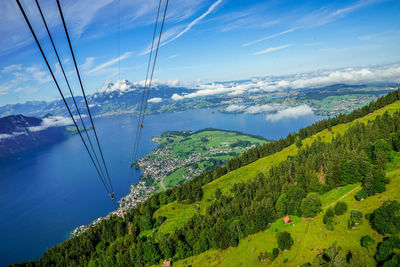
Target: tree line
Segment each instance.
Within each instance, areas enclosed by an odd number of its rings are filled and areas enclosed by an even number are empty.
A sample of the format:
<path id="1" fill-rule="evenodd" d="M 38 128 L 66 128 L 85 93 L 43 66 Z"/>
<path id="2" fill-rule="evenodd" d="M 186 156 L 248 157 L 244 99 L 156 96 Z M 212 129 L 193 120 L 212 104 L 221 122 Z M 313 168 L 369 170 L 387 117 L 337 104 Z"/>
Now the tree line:
<path id="1" fill-rule="evenodd" d="M 49 249 L 39 260 L 21 264 L 27 266 L 111 266 L 115 265 L 140 266 L 155 264 L 162 259 L 170 259 L 177 260 L 201 253 L 211 248 L 225 249 L 229 246 L 237 246 L 243 237 L 266 229 L 271 223 L 285 215 L 290 214 L 306 217 L 313 217 L 322 209 L 319 195 L 337 187 L 356 182 L 362 182 L 363 191 L 366 197 L 383 191 L 387 182 L 384 171 L 387 162 L 391 160 L 390 154 L 392 150 L 400 151 L 400 111 L 391 115 L 387 113 L 366 124 L 355 124 L 345 134 L 336 136 L 329 144 L 318 138 L 313 144 L 299 151 L 298 155 L 289 157 L 266 174 L 260 173 L 253 179 L 235 184 L 230 192 L 224 195 L 218 190 L 204 214 L 196 213 L 185 225 L 169 234 L 157 233 L 157 229 L 166 220 L 165 216 L 154 218 L 154 212 L 163 205 L 175 201 L 191 203 L 201 200 L 203 195 L 201 186 L 223 175 L 232 169 L 229 165 L 205 173 L 183 184 L 152 196 L 126 214 L 125 218 L 113 217 L 100 223 L 83 233 Z M 258 147 L 239 157 L 241 165 L 258 157 L 276 151 L 296 141 L 296 136 L 303 138 L 335 122 L 347 120 L 361 116 L 366 109 L 362 108 L 338 120 L 329 119 L 320 124 L 316 123 L 313 128 L 289 135 L 287 138 Z M 375 110 L 399 98 L 398 90 L 369 105 L 371 109 Z"/>

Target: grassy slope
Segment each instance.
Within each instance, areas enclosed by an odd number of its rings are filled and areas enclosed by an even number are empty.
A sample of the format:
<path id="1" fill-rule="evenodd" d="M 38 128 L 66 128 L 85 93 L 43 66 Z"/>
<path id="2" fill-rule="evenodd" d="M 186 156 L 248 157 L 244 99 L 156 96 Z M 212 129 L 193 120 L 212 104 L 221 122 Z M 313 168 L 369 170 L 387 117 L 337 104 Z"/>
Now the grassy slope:
<path id="1" fill-rule="evenodd" d="M 229 194 L 233 184 L 248 180 L 253 178 L 260 172 L 267 174 L 270 168 L 285 160 L 288 156 L 297 154 L 298 149 L 294 144 L 281 151 L 269 156 L 260 159 L 248 165 L 231 172 L 219 178 L 204 186 L 203 187 L 203 197 L 200 202 L 193 204 L 183 204 L 176 202 L 174 202 L 160 208 L 155 214 L 155 216 L 163 216 L 167 217 L 167 221 L 160 227 L 160 231 L 164 233 L 180 227 L 192 216 L 197 212 L 204 212 L 207 206 L 211 204 L 215 194 L 216 189 L 219 188 L 225 194 Z M 331 141 L 333 136 L 344 133 L 350 127 L 358 122 L 362 123 L 366 123 L 370 120 L 372 120 L 386 112 L 392 113 L 400 109 L 400 101 L 396 101 L 396 102 L 354 121 L 346 124 L 342 124 L 332 127 L 331 131 L 326 129 L 310 137 L 303 140 L 303 146 L 311 144 L 319 137 L 323 140 L 327 142 Z M 175 212 L 170 212 L 174 206 L 180 206 L 173 211 Z"/>
<path id="2" fill-rule="evenodd" d="M 183 154 L 188 152 L 190 153 L 194 151 L 205 151 L 211 148 L 220 148 L 221 150 L 225 150 L 229 149 L 229 146 L 222 146 L 221 143 L 227 143 L 228 145 L 240 140 L 243 141 L 248 141 L 252 143 L 257 143 L 261 144 L 267 142 L 264 140 L 258 139 L 254 137 L 241 134 L 234 132 L 219 130 L 212 131 L 204 131 L 197 133 L 192 134 L 188 136 L 181 136 L 177 135 L 172 137 L 167 136 L 162 138 L 162 143 L 168 143 L 167 138 L 172 143 L 174 152 L 174 156 L 179 157 L 183 157 Z M 204 138 L 209 140 L 205 142 L 201 139 L 203 139 Z"/>
<path id="3" fill-rule="evenodd" d="M 160 233 L 168 233 L 174 231 L 175 228 L 182 225 L 194 215 L 198 210 L 198 206 L 192 205 L 187 205 L 176 202 L 167 204 L 160 209 L 155 212 L 153 217 L 156 218 L 159 216 L 163 216 L 168 218 L 161 226 L 158 231 Z"/>
<path id="4" fill-rule="evenodd" d="M 182 178 L 185 172 L 185 168 L 184 167 L 176 170 L 165 178 L 164 181 L 165 186 L 166 188 L 170 188 L 178 184 L 182 181 Z"/>
<path id="5" fill-rule="evenodd" d="M 381 238 L 379 234 L 372 230 L 368 222 L 364 219 L 360 225 L 354 230 L 347 228 L 347 221 L 349 217 L 350 210 L 356 209 L 362 211 L 363 214 L 370 213 L 381 205 L 383 201 L 396 199 L 400 202 L 400 169 L 387 173 L 391 181 L 384 193 L 373 196 L 361 202 L 356 201 L 354 197 L 356 190 L 345 196 L 342 200 L 348 204 L 349 210 L 343 215 L 335 217 L 335 228 L 333 232 L 326 229 L 322 221 L 323 213 L 321 213 L 311 221 L 294 218 L 294 224 L 290 225 L 284 225 L 280 219 L 272 225 L 269 229 L 240 240 L 239 246 L 235 248 L 231 248 L 221 251 L 213 249 L 199 255 L 174 263 L 174 266 L 184 266 L 190 264 L 194 266 L 206 265 L 211 266 L 254 266 L 267 264 L 258 262 L 257 258 L 260 252 L 270 251 L 277 246 L 275 236 L 275 229 L 284 230 L 290 232 L 295 242 L 290 251 L 281 253 L 272 265 L 277 266 L 296 266 L 306 262 L 311 262 L 320 250 L 329 247 L 335 240 L 343 249 L 357 248 L 365 254 L 369 260 L 371 265 L 374 266 L 374 262 L 372 258 L 371 252 L 360 246 L 360 238 L 367 234 L 374 238 L 378 242 Z M 285 265 L 283 261 L 286 257 L 288 261 Z M 333 195 L 337 195 L 335 191 Z"/>
<path id="6" fill-rule="evenodd" d="M 278 266 L 295 266 L 312 260 L 319 250 L 330 246 L 335 241 L 345 249 L 357 247 L 365 252 L 369 257 L 371 265 L 373 265 L 372 255 L 360 246 L 360 238 L 367 233 L 379 242 L 382 238 L 371 229 L 367 221 L 363 220 L 356 230 L 347 230 L 347 222 L 350 210 L 356 209 L 361 210 L 363 214 L 370 213 L 381 205 L 383 201 L 391 199 L 400 200 L 400 168 L 399 170 L 400 156 L 397 152 L 394 162 L 388 165 L 388 177 L 392 180 L 384 193 L 371 197 L 362 202 L 355 201 L 354 196 L 359 188 L 360 184 L 349 185 L 330 191 L 321 197 L 324 209 L 340 200 L 347 202 L 349 209 L 344 215 L 335 217 L 336 226 L 334 231 L 327 230 L 322 222 L 323 212 L 311 221 L 294 219 L 294 225 L 284 225 L 279 220 L 268 229 L 264 231 L 250 236 L 241 240 L 238 247 L 220 251 L 213 249 L 201 254 L 175 263 L 176 266 L 194 265 L 243 266 L 267 264 L 258 262 L 257 258 L 260 252 L 270 251 L 277 246 L 275 236 L 275 229 L 281 230 L 284 228 L 291 233 L 295 243 L 291 250 L 280 255 L 272 264 Z M 233 184 L 243 179 L 237 177 L 252 177 L 260 171 L 265 171 L 270 168 L 272 164 L 276 164 L 297 152 L 296 147 L 292 145 L 278 153 L 268 156 L 228 174 L 204 186 L 205 196 L 200 203 L 202 210 L 207 203 L 206 198 L 212 196 L 218 186 L 227 193 Z M 319 137 L 326 141 L 330 141 L 334 135 L 344 133 L 350 127 L 358 122 L 366 123 L 387 111 L 392 113 L 400 109 L 400 100 L 350 123 L 334 126 L 331 131 L 325 130 L 304 140 L 302 144 L 310 144 Z M 173 217 L 179 217 L 179 213 L 174 213 Z M 287 263 L 282 263 L 285 258 L 289 259 Z M 192 205 L 185 205 L 186 209 Z"/>
<path id="7" fill-rule="evenodd" d="M 265 144 L 267 141 L 235 132 L 218 130 L 212 131 L 204 131 L 186 136 L 188 137 L 178 135 L 174 136 L 163 137 L 161 143 L 168 143 L 167 139 L 173 142 L 171 144 L 173 147 L 173 157 L 182 158 L 188 157 L 184 153 L 192 153 L 195 151 L 204 152 L 212 148 L 216 148 L 226 152 L 230 149 L 229 145 L 238 141 L 248 141 L 252 144 Z M 176 170 L 164 179 L 164 183 L 167 188 L 170 188 L 182 182 L 183 173 L 184 174 L 187 167 L 183 167 Z M 217 156 L 212 154 L 209 158 L 225 160 L 231 156 L 225 155 Z M 235 149 L 231 152 L 235 152 L 238 156 L 242 151 L 242 149 Z M 200 162 L 198 165 L 201 169 L 204 164 Z M 203 138 L 210 140 L 203 143 Z M 226 143 L 227 145 L 222 145 L 222 143 Z"/>

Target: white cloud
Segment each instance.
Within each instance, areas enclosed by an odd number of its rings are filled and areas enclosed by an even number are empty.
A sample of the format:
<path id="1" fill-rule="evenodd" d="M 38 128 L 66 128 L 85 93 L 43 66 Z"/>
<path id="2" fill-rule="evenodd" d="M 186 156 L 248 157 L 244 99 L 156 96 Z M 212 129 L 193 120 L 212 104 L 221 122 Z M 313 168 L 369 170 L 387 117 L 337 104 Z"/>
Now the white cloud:
<path id="1" fill-rule="evenodd" d="M 80 69 L 84 71 L 86 71 L 93 67 L 95 59 L 95 57 L 87 57 L 85 60 L 85 62 L 79 66 Z"/>
<path id="2" fill-rule="evenodd" d="M 13 138 L 13 137 L 26 134 L 25 132 L 14 132 L 11 134 L 0 134 L 0 140 L 3 139 Z"/>
<path id="3" fill-rule="evenodd" d="M 122 80 L 118 80 L 114 83 L 108 82 L 107 81 L 104 85 L 99 91 L 101 93 L 108 93 L 116 91 L 128 92 L 129 91 L 135 90 L 136 88 L 135 84 L 132 83 L 125 79 L 120 79 Z"/>
<path id="4" fill-rule="evenodd" d="M 386 0 L 360 0 L 355 3 L 346 7 L 334 10 L 330 10 L 324 7 L 317 10 L 306 15 L 298 20 L 298 24 L 304 27 L 317 27 L 322 26 L 334 21 L 343 17 L 347 14 L 355 11 L 364 7 L 385 1 Z"/>
<path id="5" fill-rule="evenodd" d="M 246 91 L 252 88 L 252 84 L 238 83 L 234 82 L 232 83 L 228 83 L 220 84 L 222 83 L 201 84 L 196 87 L 200 90 L 198 90 L 193 93 L 186 94 L 181 96 L 181 95 L 176 94 L 174 101 L 175 100 L 180 100 L 186 98 L 193 98 L 203 96 L 215 95 L 220 94 L 225 94 L 227 93 L 231 95 L 237 95 L 242 94 Z"/>
<path id="6" fill-rule="evenodd" d="M 263 105 L 257 105 L 251 106 L 246 109 L 246 113 L 254 114 L 261 113 L 267 113 L 276 111 L 281 109 L 286 106 L 285 105 L 279 104 L 267 104 Z"/>
<path id="7" fill-rule="evenodd" d="M 148 102 L 153 103 L 158 103 L 162 102 L 162 98 L 156 97 L 157 98 L 152 98 L 148 100 Z"/>
<path id="8" fill-rule="evenodd" d="M 106 81 L 102 88 L 98 91 L 101 93 L 108 93 L 116 91 L 127 92 L 139 89 L 142 89 L 145 85 L 145 80 L 140 81 L 136 82 L 131 82 L 126 79 L 120 79 L 122 80 L 118 80 L 114 83 L 112 83 L 108 81 Z M 182 86 L 182 82 L 179 80 L 169 80 L 165 81 L 154 79 L 156 80 L 152 80 L 151 88 L 152 87 L 153 88 L 158 86 L 162 86 L 177 87 Z M 149 81 L 147 81 L 147 87 Z"/>
<path id="9" fill-rule="evenodd" d="M 188 31 L 195 25 L 199 22 L 214 10 L 222 1 L 223 0 L 218 0 L 209 7 L 207 11 L 197 18 L 187 25 L 183 31 L 182 31 L 174 37 L 167 41 L 162 45 L 164 45 L 173 41 L 177 39 L 182 36 L 182 35 Z"/>
<path id="10" fill-rule="evenodd" d="M 184 99 L 184 97 L 179 95 L 179 94 L 174 93 L 171 98 L 172 100 L 176 101 Z"/>
<path id="11" fill-rule="evenodd" d="M 119 57 L 115 58 L 104 63 L 87 72 L 89 74 L 97 72 L 104 69 L 105 68 L 116 63 L 121 60 L 123 60 L 131 56 L 132 54 L 131 52 L 127 52 L 125 53 Z"/>
<path id="12" fill-rule="evenodd" d="M 3 139 L 7 139 L 13 137 L 13 135 L 9 134 L 0 134 L 0 140 Z"/>
<path id="13" fill-rule="evenodd" d="M 240 112 L 244 110 L 245 108 L 245 106 L 238 105 L 232 104 L 233 105 L 229 105 L 225 110 L 227 112 Z"/>
<path id="14" fill-rule="evenodd" d="M 367 41 L 371 40 L 375 38 L 375 35 L 365 35 L 361 36 L 358 36 L 357 38 L 358 40 Z"/>
<path id="15" fill-rule="evenodd" d="M 51 81 L 52 79 L 48 73 L 47 71 L 42 70 L 39 66 L 35 65 L 34 66 L 28 67 L 26 69 L 27 72 L 32 75 L 32 76 L 37 82 L 41 84 L 46 83 Z"/>
<path id="16" fill-rule="evenodd" d="M 153 25 L 155 16 L 158 6 L 158 0 L 151 0 L 147 1 L 137 0 L 136 1 L 132 0 L 133 1 L 121 1 L 121 10 L 127 11 L 124 17 L 128 18 L 126 27 L 132 27 L 144 25 Z M 175 23 L 180 22 L 190 17 L 198 11 L 204 4 L 205 0 L 182 0 L 178 1 L 169 1 L 168 11 L 166 16 L 166 20 L 171 23 Z"/>
<path id="17" fill-rule="evenodd" d="M 266 40 L 270 39 L 286 34 L 294 31 L 298 29 L 297 26 L 296 28 L 292 28 L 281 32 L 276 34 L 266 36 L 262 38 L 246 43 L 241 46 L 246 47 L 253 44 Z"/>
<path id="18" fill-rule="evenodd" d="M 0 38 L 0 54 L 6 54 L 16 49 L 26 46 L 34 41 L 21 13 L 15 1 L 0 1 L 0 36 L 7 36 L 7 38 Z M 72 37 L 79 38 L 88 27 L 91 24 L 95 21 L 104 20 L 108 17 L 104 16 L 98 16 L 98 12 L 113 2 L 113 0 L 81 1 L 76 1 L 66 0 L 61 3 L 68 26 Z M 50 29 L 61 24 L 61 22 L 55 1 L 41 1 L 41 7 L 46 17 Z M 22 1 L 23 6 L 27 15 L 30 19 L 32 25 L 41 25 L 42 21 L 39 15 L 34 1 Z M 47 34 L 43 26 L 35 28 L 39 38 Z"/>
<path id="19" fill-rule="evenodd" d="M 261 3 L 254 4 L 247 8 L 242 7 L 237 11 L 227 12 L 212 19 L 216 22 L 215 24 L 220 31 L 223 32 L 239 29 L 261 29 L 266 28 L 279 23 L 280 22 L 285 21 L 285 17 L 281 15 L 279 18 L 274 17 L 274 15 L 271 11 L 271 3 L 267 1 L 261 1 Z"/>
<path id="20" fill-rule="evenodd" d="M 301 106 L 287 108 L 287 109 L 280 110 L 273 114 L 270 114 L 266 115 L 266 120 L 274 122 L 280 120 L 284 119 L 297 118 L 304 116 L 310 115 L 314 114 L 310 106 L 306 105 L 299 105 Z"/>
<path id="21" fill-rule="evenodd" d="M 228 93 L 229 96 L 236 96 L 244 94 L 246 92 L 243 90 L 238 90 Z"/>
<path id="22" fill-rule="evenodd" d="M 34 132 L 36 132 L 44 130 L 48 128 L 53 127 L 65 126 L 73 124 L 72 119 L 71 119 L 67 117 L 57 116 L 52 116 L 54 117 L 44 118 L 42 121 L 41 125 L 37 126 L 28 127 L 29 131 Z"/>
<path id="23" fill-rule="evenodd" d="M 53 80 L 50 75 L 39 65 L 24 66 L 20 64 L 14 64 L 5 67 L 0 71 L 3 75 L 2 76 L 4 83 L 0 85 L 0 95 L 5 95 L 12 91 L 17 93 L 23 91 L 32 93 L 37 91 L 36 85 L 42 85 Z M 59 68 L 59 66 L 57 67 L 58 63 L 55 68 Z"/>
<path id="24" fill-rule="evenodd" d="M 289 44 L 285 44 L 287 45 L 284 45 L 276 47 L 271 47 L 254 53 L 253 55 L 259 55 L 269 53 L 275 51 L 276 51 L 287 48 L 293 45 Z"/>
<path id="25" fill-rule="evenodd" d="M 6 73 L 22 70 L 22 65 L 20 64 L 14 64 L 7 66 L 2 69 L 3 74 L 4 73 Z"/>
<path id="26" fill-rule="evenodd" d="M 4 85 L 0 85 L 0 95 L 4 95 L 8 94 L 10 89 L 11 89 L 11 86 L 6 84 Z"/>
<path id="27" fill-rule="evenodd" d="M 232 104 L 225 108 L 225 111 L 234 113 L 237 112 L 244 112 L 250 114 L 267 113 L 276 112 L 280 110 L 285 109 L 287 106 L 283 104 L 275 103 L 271 104 L 257 105 L 249 106 Z"/>
<path id="28" fill-rule="evenodd" d="M 391 65 L 352 68 L 334 70 L 328 70 L 306 73 L 302 73 L 280 77 L 270 76 L 255 78 L 245 82 L 233 82 L 202 84 L 198 84 L 193 93 L 182 95 L 175 95 L 174 100 L 221 94 L 237 95 L 247 93 L 258 92 L 263 91 L 267 92 L 306 88 L 316 88 L 341 83 L 352 85 L 379 83 L 400 83 L 400 64 L 393 64 Z"/>
<path id="29" fill-rule="evenodd" d="M 23 91 L 32 92 L 36 92 L 37 90 L 33 88 L 25 87 L 17 87 L 19 88 L 15 88 L 14 91 L 15 92 L 17 93 Z"/>
<path id="30" fill-rule="evenodd" d="M 174 87 L 178 87 L 183 85 L 183 83 L 179 80 L 177 79 L 173 80 L 169 80 L 165 81 L 163 80 L 153 79 L 152 82 L 151 87 L 160 86 L 167 85 L 165 86 Z M 132 82 L 137 86 L 141 86 L 142 88 L 145 84 L 145 80 L 144 80 L 137 82 Z M 149 81 L 146 82 L 149 83 Z"/>
<path id="31" fill-rule="evenodd" d="M 181 36 L 187 32 L 194 26 L 207 16 L 209 14 L 221 3 L 222 3 L 222 0 L 218 0 L 212 4 L 207 10 L 207 11 L 191 22 L 181 31 L 173 37 L 161 43 L 159 47 L 161 47 L 167 44 L 176 40 L 181 37 Z M 150 52 L 151 49 L 149 47 L 149 49 L 141 54 L 142 55 L 144 55 Z M 157 48 L 152 48 L 155 49 Z"/>
<path id="32" fill-rule="evenodd" d="M 366 67 L 362 68 L 349 68 L 342 70 L 331 71 L 327 71 L 313 77 L 309 77 L 305 76 L 291 81 L 285 81 L 286 83 L 284 87 L 297 89 L 300 88 L 310 87 L 325 86 L 330 85 L 335 83 L 358 84 L 366 83 L 395 82 L 400 82 L 400 65 L 394 64 L 396 65 L 392 65 L 374 68 L 370 68 Z"/>
<path id="33" fill-rule="evenodd" d="M 175 54 L 173 55 L 169 56 L 166 58 L 170 60 L 177 57 L 179 55 L 177 54 Z"/>
<path id="34" fill-rule="evenodd" d="M 155 80 L 152 81 L 152 85 L 167 85 L 171 87 L 176 87 L 183 86 L 183 84 L 180 80 L 176 79 L 174 80 L 170 80 L 164 81 L 155 79 Z"/>
<path id="35" fill-rule="evenodd" d="M 70 58 L 66 58 L 62 60 L 63 65 L 64 64 L 67 64 L 71 61 Z"/>
<path id="36" fill-rule="evenodd" d="M 99 11 L 113 2 L 113 0 L 99 0 L 95 1 L 73 1 L 66 4 L 62 5 L 65 14 L 64 16 L 69 19 L 70 23 L 69 24 L 71 28 L 72 32 L 75 37 L 80 37 L 86 29 L 91 22 L 95 19 L 97 14 Z"/>

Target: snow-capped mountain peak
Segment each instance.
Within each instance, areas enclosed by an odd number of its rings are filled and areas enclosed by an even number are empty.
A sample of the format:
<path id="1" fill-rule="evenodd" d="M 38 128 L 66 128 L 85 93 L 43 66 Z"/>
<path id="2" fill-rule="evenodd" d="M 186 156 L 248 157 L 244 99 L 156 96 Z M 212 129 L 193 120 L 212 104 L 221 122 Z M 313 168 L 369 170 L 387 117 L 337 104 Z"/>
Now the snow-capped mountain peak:
<path id="1" fill-rule="evenodd" d="M 132 83 L 126 79 L 121 79 L 123 80 L 119 80 L 114 83 L 111 82 L 104 85 L 99 91 L 101 93 L 109 93 L 119 91 L 123 92 L 127 92 L 135 90 L 137 87 Z"/>

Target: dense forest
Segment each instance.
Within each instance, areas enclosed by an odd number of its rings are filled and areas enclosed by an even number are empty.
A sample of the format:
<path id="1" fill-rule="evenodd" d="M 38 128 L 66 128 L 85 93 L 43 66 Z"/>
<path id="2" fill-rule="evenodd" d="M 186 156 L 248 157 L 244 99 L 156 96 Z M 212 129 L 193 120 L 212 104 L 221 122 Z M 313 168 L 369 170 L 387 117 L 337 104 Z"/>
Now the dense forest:
<path id="1" fill-rule="evenodd" d="M 207 172 L 183 184 L 152 196 L 137 207 L 130 210 L 123 218 L 115 217 L 105 220 L 78 236 L 69 239 L 45 252 L 42 258 L 36 261 L 20 264 L 26 266 L 140 266 L 158 264 L 160 260 L 167 259 L 177 260 L 201 253 L 211 248 L 224 248 L 237 246 L 243 237 L 264 230 L 278 218 L 287 215 L 294 215 L 302 217 L 315 217 L 321 210 L 320 194 L 341 186 L 358 182 L 362 182 L 362 189 L 357 195 L 357 199 L 361 200 L 385 191 L 388 180 L 385 175 L 386 164 L 392 160 L 393 151 L 400 151 L 400 111 L 391 115 L 386 113 L 365 124 L 355 124 L 344 134 L 335 136 L 330 143 L 319 139 L 309 146 L 303 145 L 302 140 L 318 132 L 336 125 L 352 121 L 400 99 L 399 89 L 349 114 L 323 120 L 277 141 L 254 148 L 228 161 L 227 165 Z M 293 144 L 302 148 L 296 156 L 291 156 L 270 170 L 268 174 L 260 173 L 253 179 L 235 184 L 229 195 L 217 190 L 213 201 L 204 214 L 197 214 L 181 227 L 170 234 L 148 235 L 140 235 L 144 231 L 151 231 L 158 228 L 167 218 L 163 217 L 153 218 L 154 212 L 163 205 L 176 201 L 187 203 L 193 203 L 202 199 L 202 186 L 227 173 L 268 155 L 275 153 Z M 375 258 L 378 265 L 393 266 L 400 257 L 396 252 L 400 245 L 397 236 L 388 236 L 400 231 L 399 203 L 394 201 L 383 205 L 368 217 L 373 229 L 388 237 L 378 247 Z M 281 250 L 289 248 L 293 242 L 290 236 L 283 232 L 277 235 L 278 247 L 271 252 L 260 256 L 260 261 L 264 257 L 273 258 Z M 333 261 L 339 252 L 334 243 L 328 251 L 334 256 L 314 259 L 322 265 Z M 339 204 L 332 210 L 328 209 L 326 219 L 328 225 L 330 216 L 343 211 L 346 207 Z M 360 259 L 347 253 L 341 259 L 350 264 Z M 389 217 L 391 224 L 385 223 Z M 354 220 L 360 215 L 354 214 Z"/>

